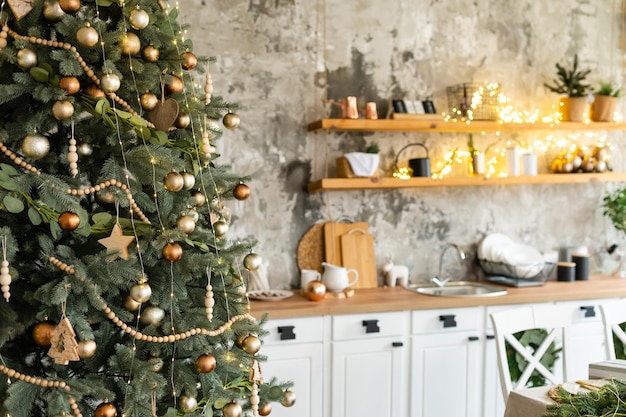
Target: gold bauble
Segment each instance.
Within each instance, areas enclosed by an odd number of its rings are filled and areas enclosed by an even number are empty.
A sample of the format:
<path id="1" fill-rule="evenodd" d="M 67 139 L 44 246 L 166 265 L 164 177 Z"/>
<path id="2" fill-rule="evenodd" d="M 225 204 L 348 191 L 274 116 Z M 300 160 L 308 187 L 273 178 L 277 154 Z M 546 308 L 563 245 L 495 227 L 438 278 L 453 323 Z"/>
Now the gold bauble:
<path id="1" fill-rule="evenodd" d="M 145 93 L 141 95 L 140 99 L 140 103 L 143 109 L 149 111 L 154 109 L 157 105 L 159 101 L 157 96 L 155 94 L 151 93 Z"/>
<path id="2" fill-rule="evenodd" d="M 116 74 L 108 73 L 103 76 L 100 80 L 100 87 L 103 92 L 108 93 L 114 93 L 120 88 L 121 84 L 120 78 Z"/>
<path id="3" fill-rule="evenodd" d="M 272 407 L 271 403 L 267 402 L 260 407 L 259 406 L 258 413 L 259 415 L 264 417 L 270 415 L 271 411 L 272 411 Z"/>
<path id="4" fill-rule="evenodd" d="M 252 355 L 256 355 L 256 353 L 260 350 L 261 346 L 261 340 L 257 337 L 253 335 L 249 335 L 243 339 L 241 348 L 247 353 Z"/>
<path id="5" fill-rule="evenodd" d="M 246 269 L 250 271 L 256 271 L 262 264 L 262 257 L 255 253 L 250 253 L 245 256 L 243 260 L 243 264 Z"/>
<path id="6" fill-rule="evenodd" d="M 175 126 L 182 129 L 186 128 L 190 125 L 191 121 L 191 116 L 187 113 L 179 113 L 179 114 L 175 122 Z"/>
<path id="7" fill-rule="evenodd" d="M 216 359 L 213 355 L 209 354 L 202 354 L 197 358 L 195 362 L 196 368 L 200 373 L 209 373 L 213 371 L 216 367 Z"/>
<path id="8" fill-rule="evenodd" d="M 59 0 L 59 4 L 61 9 L 66 13 L 70 13 L 71 14 L 75 13 L 79 10 L 81 5 L 80 0 Z"/>
<path id="9" fill-rule="evenodd" d="M 160 325 L 165 317 L 165 311 L 157 306 L 148 306 L 141 312 L 140 319 L 140 323 L 144 325 L 151 325 L 156 326 Z"/>
<path id="10" fill-rule="evenodd" d="M 183 61 L 181 65 L 182 65 L 183 69 L 190 70 L 194 69 L 197 65 L 198 61 L 196 55 L 188 51 L 182 54 L 181 57 Z"/>
<path id="11" fill-rule="evenodd" d="M 95 355 L 97 348 L 97 343 L 93 340 L 83 340 L 78 342 L 77 349 L 79 357 L 83 359 L 87 359 L 91 358 Z"/>
<path id="12" fill-rule="evenodd" d="M 89 156 L 93 153 L 93 149 L 91 145 L 89 143 L 83 142 L 77 146 L 77 151 L 79 155 L 84 157 Z"/>
<path id="13" fill-rule="evenodd" d="M 183 188 L 186 190 L 189 190 L 193 188 L 195 184 L 195 177 L 192 173 L 185 171 L 180 175 L 182 175 L 184 184 Z"/>
<path id="14" fill-rule="evenodd" d="M 58 100 L 53 104 L 52 109 L 52 113 L 56 120 L 62 121 L 70 119 L 74 114 L 74 107 L 72 103 L 68 100 Z"/>
<path id="15" fill-rule="evenodd" d="M 193 192 L 192 195 L 195 200 L 196 206 L 201 206 L 205 204 L 206 202 L 206 197 L 202 192 L 198 190 Z"/>
<path id="16" fill-rule="evenodd" d="M 228 129 L 233 130 L 237 128 L 240 124 L 240 119 L 238 115 L 230 112 L 225 114 L 222 121 L 224 126 Z"/>
<path id="17" fill-rule="evenodd" d="M 94 415 L 96 417 L 116 417 L 117 415 L 117 410 L 114 404 L 106 402 L 105 403 L 101 403 L 96 409 Z"/>
<path id="18" fill-rule="evenodd" d="M 169 75 L 171 76 L 171 80 L 166 84 L 166 89 L 169 94 L 177 94 L 182 93 L 184 88 L 184 84 L 182 80 L 178 76 L 174 75 Z"/>
<path id="19" fill-rule="evenodd" d="M 97 30 L 88 24 L 82 27 L 77 31 L 76 36 L 77 41 L 84 47 L 90 48 L 98 44 L 99 36 Z"/>
<path id="20" fill-rule="evenodd" d="M 59 88 L 65 90 L 68 95 L 74 95 L 80 91 L 80 81 L 75 77 L 71 76 L 62 77 L 59 81 Z"/>
<path id="21" fill-rule="evenodd" d="M 83 92 L 89 96 L 95 98 L 105 97 L 105 93 L 96 85 L 94 84 L 90 84 L 90 85 L 83 89 Z"/>
<path id="22" fill-rule="evenodd" d="M 138 311 L 141 305 L 141 303 L 135 300 L 129 295 L 126 295 L 124 299 L 123 304 L 125 309 L 131 312 L 133 312 Z"/>
<path id="23" fill-rule="evenodd" d="M 163 179 L 165 189 L 171 192 L 177 192 L 183 189 L 184 185 L 184 181 L 183 176 L 179 173 L 175 171 L 171 171 L 165 175 L 164 180 Z"/>
<path id="24" fill-rule="evenodd" d="M 127 32 L 121 39 L 119 42 L 119 46 L 123 54 L 133 56 L 138 54 L 141 50 L 141 42 L 138 36 L 131 32 Z"/>
<path id="25" fill-rule="evenodd" d="M 51 22 L 57 22 L 63 19 L 66 14 L 61 8 L 58 1 L 54 0 L 45 0 L 43 6 L 43 15 L 45 19 Z"/>
<path id="26" fill-rule="evenodd" d="M 313 301 L 320 301 L 324 299 L 326 292 L 326 288 L 322 281 L 311 281 L 306 284 L 304 290 L 304 294 L 307 299 Z"/>
<path id="27" fill-rule="evenodd" d="M 45 321 L 39 323 L 35 325 L 32 332 L 32 336 L 36 344 L 42 347 L 46 347 L 50 346 L 54 331 L 57 325 L 50 321 Z"/>
<path id="28" fill-rule="evenodd" d="M 294 405 L 296 400 L 296 395 L 291 390 L 287 389 L 284 393 L 281 402 L 282 405 L 286 407 L 290 407 Z"/>
<path id="29" fill-rule="evenodd" d="M 21 68 L 25 69 L 29 69 L 37 65 L 37 61 L 38 61 L 36 52 L 31 49 L 27 48 L 23 48 L 18 51 L 17 56 L 17 63 Z"/>
<path id="30" fill-rule="evenodd" d="M 48 153 L 50 149 L 50 145 L 49 141 L 45 136 L 38 134 L 32 134 L 26 136 L 23 140 L 21 146 L 21 151 L 23 155 L 29 158 L 34 160 L 38 160 L 44 158 Z"/>
<path id="31" fill-rule="evenodd" d="M 159 372 L 163 369 L 164 363 L 163 359 L 162 359 L 158 357 L 152 357 L 147 361 L 152 365 L 152 369 L 149 369 L 153 372 Z"/>
<path id="32" fill-rule="evenodd" d="M 233 196 L 238 200 L 243 200 L 247 199 L 250 195 L 251 192 L 249 187 L 247 185 L 243 184 L 239 184 L 234 188 L 233 192 Z"/>
<path id="33" fill-rule="evenodd" d="M 163 258 L 171 263 L 176 262 L 182 258 L 183 251 L 181 246 L 175 242 L 169 242 L 162 248 L 162 254 Z"/>
<path id="34" fill-rule="evenodd" d="M 106 208 L 111 208 L 115 205 L 116 199 L 116 194 L 109 190 L 101 190 L 95 193 L 95 200 L 101 207 Z"/>
<path id="35" fill-rule="evenodd" d="M 213 228 L 215 236 L 219 238 L 225 236 L 229 229 L 229 225 L 225 222 L 220 220 L 213 223 Z"/>
<path id="36" fill-rule="evenodd" d="M 224 417 L 241 417 L 242 413 L 242 407 L 236 402 L 232 402 L 225 405 L 222 410 L 223 416 Z"/>
<path id="37" fill-rule="evenodd" d="M 193 412 L 196 408 L 198 404 L 196 398 L 191 396 L 184 395 L 179 398 L 181 412 L 182 411 L 185 413 L 189 413 Z"/>
<path id="38" fill-rule="evenodd" d="M 129 20 L 131 25 L 134 29 L 140 30 L 146 28 L 150 22 L 150 18 L 148 13 L 144 10 L 137 8 L 131 11 L 129 16 Z"/>
<path id="39" fill-rule="evenodd" d="M 155 47 L 152 45 L 147 45 L 147 46 L 143 48 L 142 55 L 143 59 L 148 62 L 153 63 L 157 62 L 159 58 L 160 54 L 159 50 Z"/>
<path id="40" fill-rule="evenodd" d="M 192 233 L 195 229 L 195 222 L 192 217 L 191 217 L 187 215 L 182 215 L 177 221 L 177 227 L 184 233 L 188 235 Z"/>
<path id="41" fill-rule="evenodd" d="M 139 283 L 132 286 L 129 292 L 131 298 L 139 303 L 144 303 L 150 299 L 152 292 L 151 288 L 148 283 L 142 282 L 144 283 Z"/>
<path id="42" fill-rule="evenodd" d="M 66 231 L 72 231 L 77 229 L 80 225 L 80 218 L 78 214 L 68 211 L 64 211 L 66 212 L 61 213 L 58 219 L 59 226 Z"/>

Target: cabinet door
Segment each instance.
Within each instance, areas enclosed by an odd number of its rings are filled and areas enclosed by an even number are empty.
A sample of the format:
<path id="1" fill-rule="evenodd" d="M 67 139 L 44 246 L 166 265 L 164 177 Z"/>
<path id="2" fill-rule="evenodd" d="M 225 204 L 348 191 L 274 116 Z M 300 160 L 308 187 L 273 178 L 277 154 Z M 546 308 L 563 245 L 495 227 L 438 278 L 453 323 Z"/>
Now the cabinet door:
<path id="1" fill-rule="evenodd" d="M 482 377 L 481 358 L 481 342 L 476 331 L 468 331 L 443 334 L 426 334 L 412 336 L 411 347 L 411 417 L 426 417 L 443 416 L 466 417 L 481 417 L 480 408 L 482 402 L 480 398 Z"/>
<path id="2" fill-rule="evenodd" d="M 332 370 L 331 417 L 398 417 L 407 416 L 408 369 L 408 354 L 407 337 L 400 337 L 372 338 L 365 340 L 340 341 L 332 343 Z"/>

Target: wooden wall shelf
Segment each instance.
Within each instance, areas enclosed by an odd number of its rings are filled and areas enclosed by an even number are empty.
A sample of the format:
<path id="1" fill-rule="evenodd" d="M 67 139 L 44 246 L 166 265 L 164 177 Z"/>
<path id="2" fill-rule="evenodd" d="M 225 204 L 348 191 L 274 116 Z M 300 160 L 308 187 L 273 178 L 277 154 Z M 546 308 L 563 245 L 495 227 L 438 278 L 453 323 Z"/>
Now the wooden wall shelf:
<path id="1" fill-rule="evenodd" d="M 621 182 L 626 181 L 626 173 L 618 173 L 609 172 L 601 173 L 553 174 L 543 174 L 536 176 L 498 177 L 466 177 L 435 179 L 422 177 L 415 177 L 405 180 L 390 177 L 378 178 L 326 178 L 310 183 L 307 190 L 311 193 L 329 191 L 371 190 L 386 189 L 446 187 L 484 186 L 503 185 L 538 184 L 574 184 L 608 182 Z"/>
<path id="2" fill-rule="evenodd" d="M 308 124 L 307 130 L 311 132 L 325 131 L 364 132 L 381 132 L 385 131 L 406 132 L 448 132 L 452 133 L 471 132 L 516 132 L 528 130 L 601 130 L 626 130 L 626 123 L 608 123 L 592 122 L 588 123 L 562 122 L 556 124 L 538 123 L 502 123 L 495 121 L 473 121 L 469 123 L 446 121 L 440 118 L 436 119 L 407 120 L 387 119 L 370 120 L 366 119 L 321 119 Z"/>

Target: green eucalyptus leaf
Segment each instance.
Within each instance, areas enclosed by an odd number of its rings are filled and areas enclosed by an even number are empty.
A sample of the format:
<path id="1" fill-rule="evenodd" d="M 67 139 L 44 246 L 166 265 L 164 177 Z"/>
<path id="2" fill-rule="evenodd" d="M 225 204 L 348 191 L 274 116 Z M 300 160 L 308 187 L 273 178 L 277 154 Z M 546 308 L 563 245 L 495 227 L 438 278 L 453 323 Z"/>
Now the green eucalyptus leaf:
<path id="1" fill-rule="evenodd" d="M 18 171 L 11 165 L 10 165 L 2 163 L 0 165 L 0 169 L 7 174 L 11 176 L 14 176 L 18 174 Z"/>
<path id="2" fill-rule="evenodd" d="M 229 399 L 225 398 L 217 398 L 214 404 L 214 407 L 217 409 L 221 409 L 227 404 L 231 402 Z"/>
<path id="3" fill-rule="evenodd" d="M 110 213 L 104 212 L 99 212 L 101 213 L 97 213 L 92 216 L 92 220 L 95 225 L 107 225 L 113 218 L 113 217 Z"/>
<path id="4" fill-rule="evenodd" d="M 3 203 L 7 211 L 11 212 L 12 213 L 21 213 L 24 209 L 25 207 L 23 202 L 19 199 L 10 195 L 6 195 L 3 199 Z"/>
<path id="5" fill-rule="evenodd" d="M 143 127 L 138 127 L 134 129 L 136 131 L 140 138 L 144 140 L 150 141 L 152 136 L 152 134 L 151 130 L 146 127 L 141 126 Z"/>
<path id="6" fill-rule="evenodd" d="M 49 63 L 45 62 L 39 62 L 37 66 L 43 69 L 49 73 L 50 74 L 54 74 L 54 70 L 52 66 Z"/>
<path id="7" fill-rule="evenodd" d="M 115 111 L 118 117 L 119 117 L 122 119 L 126 120 L 130 119 L 133 115 L 131 113 L 117 109 Z"/>
<path id="8" fill-rule="evenodd" d="M 164 417 L 176 417 L 177 415 L 177 409 L 170 407 L 169 407 L 166 412 L 163 416 Z"/>
<path id="9" fill-rule="evenodd" d="M 100 98 L 96 103 L 94 107 L 95 112 L 101 115 L 105 113 L 110 106 L 108 102 L 109 101 L 104 98 Z"/>
<path id="10" fill-rule="evenodd" d="M 6 190 L 13 191 L 18 190 L 19 188 L 19 184 L 14 180 L 7 176 L 6 180 L 0 176 L 0 187 Z"/>
<path id="11" fill-rule="evenodd" d="M 91 228 L 89 220 L 89 216 L 86 210 L 82 209 L 76 210 L 76 214 L 78 214 L 80 219 L 80 223 L 79 227 L 74 232 L 80 235 L 86 237 L 91 234 Z"/>
<path id="12" fill-rule="evenodd" d="M 111 0 L 97 0 L 96 3 L 100 6 L 104 7 L 108 7 L 115 3 Z"/>
<path id="13" fill-rule="evenodd" d="M 50 223 L 50 229 L 52 237 L 56 240 L 58 240 L 61 236 L 63 231 L 58 223 L 59 222 L 54 221 Z"/>
<path id="14" fill-rule="evenodd" d="M 167 144 L 168 138 L 167 133 L 162 131 L 154 130 L 152 132 L 151 140 L 150 138 L 151 143 L 162 146 Z"/>
<path id="15" fill-rule="evenodd" d="M 128 120 L 133 126 L 142 127 L 147 127 L 148 125 L 148 123 L 144 118 L 137 116 L 132 115 Z"/>
<path id="16" fill-rule="evenodd" d="M 44 69 L 40 67 L 32 67 L 30 70 L 30 75 L 37 81 L 44 83 L 48 81 L 50 74 L 49 72 Z"/>
<path id="17" fill-rule="evenodd" d="M 36 226 L 42 224 L 43 220 L 39 212 L 33 207 L 29 207 L 28 212 L 28 216 L 32 224 Z"/>

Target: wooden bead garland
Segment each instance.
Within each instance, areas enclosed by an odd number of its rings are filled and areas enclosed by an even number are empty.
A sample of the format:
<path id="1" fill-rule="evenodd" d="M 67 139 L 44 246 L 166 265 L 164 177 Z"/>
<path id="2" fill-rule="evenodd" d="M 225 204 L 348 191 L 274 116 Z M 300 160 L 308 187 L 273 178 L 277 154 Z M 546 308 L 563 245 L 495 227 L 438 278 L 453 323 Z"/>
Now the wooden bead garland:
<path id="1" fill-rule="evenodd" d="M 9 263 L 6 257 L 6 248 L 7 236 L 2 236 L 2 249 L 3 259 L 1 263 L 0 270 L 0 282 L 1 290 L 6 301 L 8 302 L 10 298 L 10 289 L 11 277 L 9 271 Z"/>

